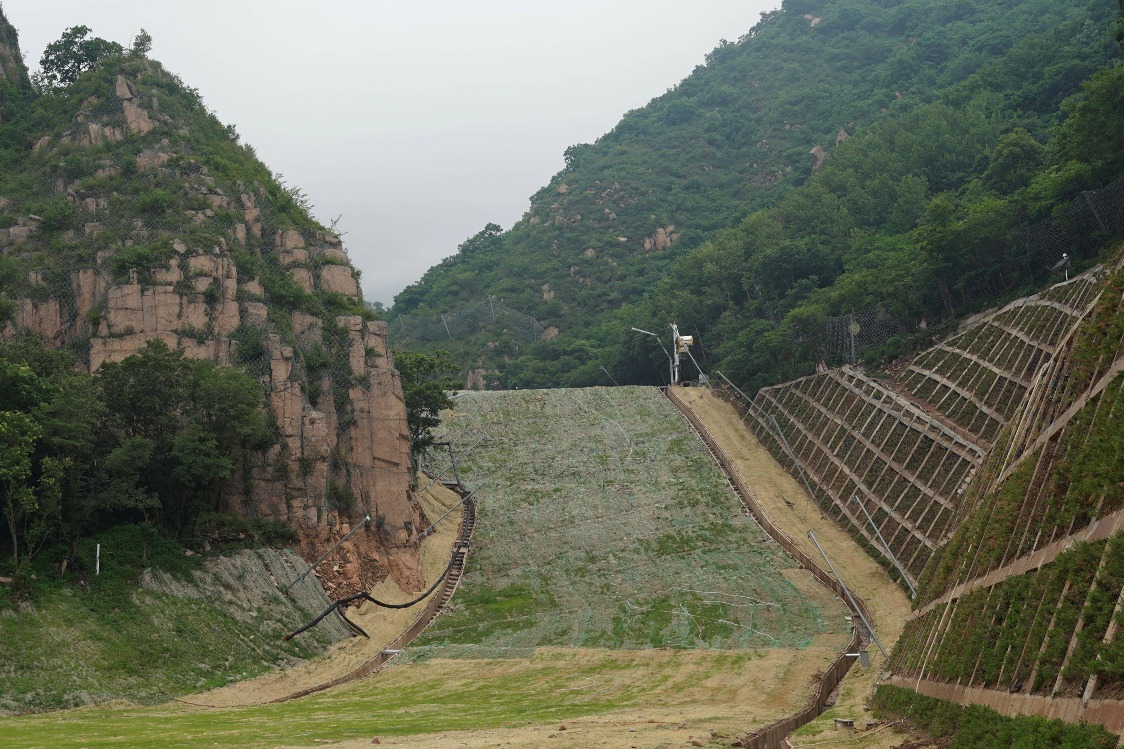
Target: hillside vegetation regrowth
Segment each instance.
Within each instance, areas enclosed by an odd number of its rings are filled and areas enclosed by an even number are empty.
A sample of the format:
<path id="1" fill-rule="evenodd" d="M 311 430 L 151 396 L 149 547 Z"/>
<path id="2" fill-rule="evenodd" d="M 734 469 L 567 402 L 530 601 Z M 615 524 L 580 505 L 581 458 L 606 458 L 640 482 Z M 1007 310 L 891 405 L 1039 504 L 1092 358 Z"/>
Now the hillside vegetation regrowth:
<path id="1" fill-rule="evenodd" d="M 417 655 L 484 657 L 528 653 L 538 646 L 633 648 L 661 647 L 734 649 L 808 646 L 823 632 L 833 632 L 841 646 L 849 636 L 841 603 L 822 610 L 780 573 L 796 564 L 748 517 L 720 470 L 674 407 L 653 388 L 628 387 L 462 394 L 443 422 L 444 437 L 463 447 L 484 439 L 458 466 L 469 486 L 487 482 L 479 509 L 474 549 L 451 611 L 439 618 L 411 649 Z"/>
<path id="2" fill-rule="evenodd" d="M 661 352 L 648 339 L 628 334 L 630 326 L 661 331 L 671 320 L 702 339 L 708 361 L 751 388 L 808 373 L 826 353 L 827 319 L 877 307 L 899 335 L 936 324 L 1041 283 L 1054 261 L 1030 256 L 1023 229 L 1123 174 L 1119 52 L 1112 33 L 1113 7 L 1103 2 L 964 3 L 788 0 L 735 43 L 724 43 L 675 88 L 625 117 L 597 142 L 568 148 L 565 168 L 532 198 L 530 210 L 506 233 L 486 228 L 396 298 L 393 314 L 449 312 L 492 294 L 556 331 L 557 336 L 527 345 L 494 329 L 444 343 L 466 367 L 490 369 L 488 381 L 498 387 L 606 384 L 605 368 L 617 382 L 661 382 Z M 903 343 L 881 336 L 891 352 Z"/>

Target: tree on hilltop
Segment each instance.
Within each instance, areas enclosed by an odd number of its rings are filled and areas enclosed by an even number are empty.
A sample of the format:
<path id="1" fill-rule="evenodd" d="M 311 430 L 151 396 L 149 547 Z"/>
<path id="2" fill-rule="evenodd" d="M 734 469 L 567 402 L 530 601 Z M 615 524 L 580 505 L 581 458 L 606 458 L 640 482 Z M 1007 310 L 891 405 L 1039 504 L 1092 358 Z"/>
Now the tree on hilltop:
<path id="1" fill-rule="evenodd" d="M 93 68 L 101 60 L 108 56 L 122 53 L 123 49 L 120 44 L 96 37 L 87 38 L 91 30 L 85 24 L 68 28 L 60 38 L 47 46 L 40 60 L 41 72 L 36 76 L 40 85 L 47 88 L 66 86 L 76 81 L 82 73 Z"/>

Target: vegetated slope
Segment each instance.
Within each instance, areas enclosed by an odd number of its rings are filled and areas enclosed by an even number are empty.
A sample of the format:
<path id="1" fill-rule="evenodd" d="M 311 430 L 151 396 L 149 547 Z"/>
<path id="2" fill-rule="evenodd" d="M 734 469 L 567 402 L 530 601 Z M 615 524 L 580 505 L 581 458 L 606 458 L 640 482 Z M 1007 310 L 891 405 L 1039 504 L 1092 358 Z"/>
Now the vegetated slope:
<path id="1" fill-rule="evenodd" d="M 1124 620 L 1119 603 L 1124 582 L 1124 536 L 1120 536 L 1124 442 L 1124 302 L 1124 275 L 1119 264 L 1103 286 L 1093 309 L 1038 381 L 1016 417 L 1000 434 L 995 447 L 966 494 L 962 521 L 926 568 L 919 596 L 920 607 L 895 653 L 895 671 L 914 684 L 922 677 L 926 692 L 940 697 L 959 696 L 945 687 L 996 691 L 1002 705 L 1025 705 L 1107 724 L 1114 731 L 1122 730 L 1120 699 L 1124 698 L 1124 644 L 1117 635 Z M 1096 710 L 1102 700 L 1113 706 L 1103 713 Z"/>
<path id="2" fill-rule="evenodd" d="M 143 704 L 163 702 L 170 696 L 212 688 L 275 668 L 283 668 L 324 650 L 328 644 L 350 636 L 343 624 L 333 619 L 294 646 L 281 649 L 277 645 L 282 635 L 322 610 L 330 602 L 315 577 L 310 576 L 284 591 L 308 565 L 290 551 L 244 550 L 203 562 L 183 557 L 178 546 L 135 527 L 123 528 L 103 540 L 101 575 L 91 576 L 87 585 L 43 593 L 33 606 L 0 615 L 0 712 L 15 712 L 65 708 L 122 699 Z M 149 563 L 160 567 L 144 569 L 136 586 L 133 564 L 139 563 L 144 548 Z"/>
<path id="3" fill-rule="evenodd" d="M 445 433 L 462 449 L 485 437 L 458 468 L 468 483 L 482 486 L 472 555 L 452 608 L 418 640 L 423 653 L 442 656 L 491 657 L 531 653 L 535 646 L 758 648 L 807 646 L 823 632 L 833 632 L 840 648 L 849 637 L 841 603 L 815 604 L 789 581 L 797 565 L 749 518 L 713 460 L 674 407 L 653 388 L 626 387 L 463 394 L 444 422 Z"/>
<path id="4" fill-rule="evenodd" d="M 530 211 L 505 235 L 487 228 L 396 298 L 395 314 L 444 312 L 492 294 L 560 331 L 555 339 L 523 347 L 499 334 L 442 342 L 474 367 L 479 361 L 500 371 L 490 379 L 504 386 L 605 382 L 602 365 L 618 380 L 655 381 L 660 351 L 626 336 L 630 324 L 661 327 L 673 319 L 702 335 L 711 353 L 736 361 L 742 381 L 764 374 L 776 378 L 815 361 L 823 317 L 885 301 L 909 325 L 923 316 L 945 316 L 1023 281 L 1028 269 L 1005 267 L 1006 231 L 1037 211 L 1056 184 L 1045 185 L 1033 200 L 1010 205 L 1000 199 L 1024 187 L 1042 159 L 1042 146 L 1063 98 L 1116 53 L 1109 28 L 1112 9 L 1103 3 L 788 2 L 735 44 L 724 44 L 674 90 L 627 116 L 596 143 L 567 149 L 567 167 L 533 198 Z M 937 219 L 942 230 L 962 220 L 961 199 L 970 210 L 983 211 L 1003 229 L 975 237 L 987 253 L 926 252 L 919 226 Z M 987 275 L 987 288 L 959 288 L 962 277 Z M 813 177 L 812 146 L 828 159 Z M 954 290 L 944 297 L 934 291 L 939 280 Z"/>
<path id="5" fill-rule="evenodd" d="M 759 390 L 749 414 L 755 430 L 783 462 L 790 446 L 821 505 L 892 569 L 892 562 L 878 537 L 880 533 L 914 585 L 931 556 L 961 518 L 963 493 L 991 449 L 999 431 L 1016 416 L 1041 377 L 1055 363 L 1058 347 L 1068 340 L 1103 290 L 1103 271 L 1098 268 L 1030 297 L 1023 298 L 979 318 L 916 357 L 900 375 L 880 380 L 849 366 Z"/>

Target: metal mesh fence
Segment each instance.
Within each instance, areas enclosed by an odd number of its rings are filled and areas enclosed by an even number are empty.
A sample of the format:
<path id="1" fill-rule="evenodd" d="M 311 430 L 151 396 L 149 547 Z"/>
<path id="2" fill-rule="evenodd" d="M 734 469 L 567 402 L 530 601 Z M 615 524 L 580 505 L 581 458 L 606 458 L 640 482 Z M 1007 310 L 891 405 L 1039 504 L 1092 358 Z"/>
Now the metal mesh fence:
<path id="1" fill-rule="evenodd" d="M 903 331 L 905 327 L 901 321 L 888 313 L 881 305 L 877 305 L 844 316 L 832 317 L 827 320 L 825 341 L 822 351 L 822 358 L 826 363 L 837 364 L 845 362 L 854 364 L 862 353 L 884 343 L 893 336 Z"/>
<path id="2" fill-rule="evenodd" d="M 471 336 L 484 330 L 493 329 L 509 332 L 526 341 L 538 339 L 545 333 L 545 329 L 533 318 L 509 307 L 493 296 L 448 313 L 426 316 L 400 316 L 390 323 L 390 333 L 401 346 L 413 341 L 431 342 Z"/>
<path id="3" fill-rule="evenodd" d="M 1067 255 L 1071 258 L 1086 257 L 1096 252 L 1107 237 L 1112 237 L 1124 232 L 1124 176 L 1098 190 L 1085 192 L 1054 217 L 1026 227 L 1026 247 L 1028 259 L 1032 265 L 1047 269 L 1055 267 Z"/>
<path id="4" fill-rule="evenodd" d="M 1016 267 L 1020 261 L 1004 263 L 974 271 L 959 280 L 956 285 L 965 297 L 991 296 L 1008 292 L 1024 275 L 1039 276 L 1044 272 L 1062 273 L 1073 261 L 1093 257 L 1107 239 L 1124 234 L 1124 176 L 1098 190 L 1084 192 L 1054 216 L 1026 227 L 1021 240 L 1012 237 L 1012 243 L 1023 245 L 1025 268 Z M 910 327 L 907 322 L 890 314 L 879 304 L 860 311 L 828 319 L 821 357 L 826 364 L 856 363 L 863 353 L 879 346 Z"/>

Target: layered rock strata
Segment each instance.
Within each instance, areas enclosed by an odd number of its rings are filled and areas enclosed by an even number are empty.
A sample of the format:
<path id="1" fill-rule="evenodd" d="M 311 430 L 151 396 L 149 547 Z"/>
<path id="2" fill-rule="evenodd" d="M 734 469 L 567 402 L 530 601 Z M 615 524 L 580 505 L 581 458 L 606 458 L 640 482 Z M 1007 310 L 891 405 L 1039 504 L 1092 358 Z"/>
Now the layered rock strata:
<path id="1" fill-rule="evenodd" d="M 278 518 L 299 529 L 305 553 L 315 556 L 368 514 L 371 522 L 330 560 L 344 590 L 363 588 L 388 573 L 406 590 L 422 588 L 416 541 L 423 519 L 410 493 L 409 444 L 402 390 L 387 343 L 385 323 L 330 311 L 361 309 L 358 280 L 339 239 L 322 230 L 287 228 L 270 203 L 277 191 L 218 176 L 184 150 L 187 127 L 165 113 L 164 94 L 118 74 L 109 89 L 83 103 L 69 129 L 36 139 L 32 157 L 54 160 L 86 148 L 108 181 L 125 173 L 156 182 L 164 192 L 179 191 L 179 203 L 193 209 L 155 219 L 152 210 L 135 209 L 117 193 L 98 192 L 96 180 L 56 177 L 48 187 L 53 200 L 70 202 L 78 227 L 49 235 L 43 218 L 0 196 L 0 212 L 11 217 L 0 232 L 0 253 L 28 267 L 25 285 L 1 290 L 14 305 L 0 329 L 0 339 L 29 330 L 53 345 L 79 350 L 91 372 L 138 352 L 151 340 L 158 339 L 194 358 L 243 367 L 260 377 L 266 392 L 266 404 L 277 425 L 278 442 L 228 483 L 226 504 L 250 514 Z M 81 267 L 50 265 L 50 256 L 59 242 L 83 247 Z M 108 154 L 136 139 L 128 172 Z"/>

